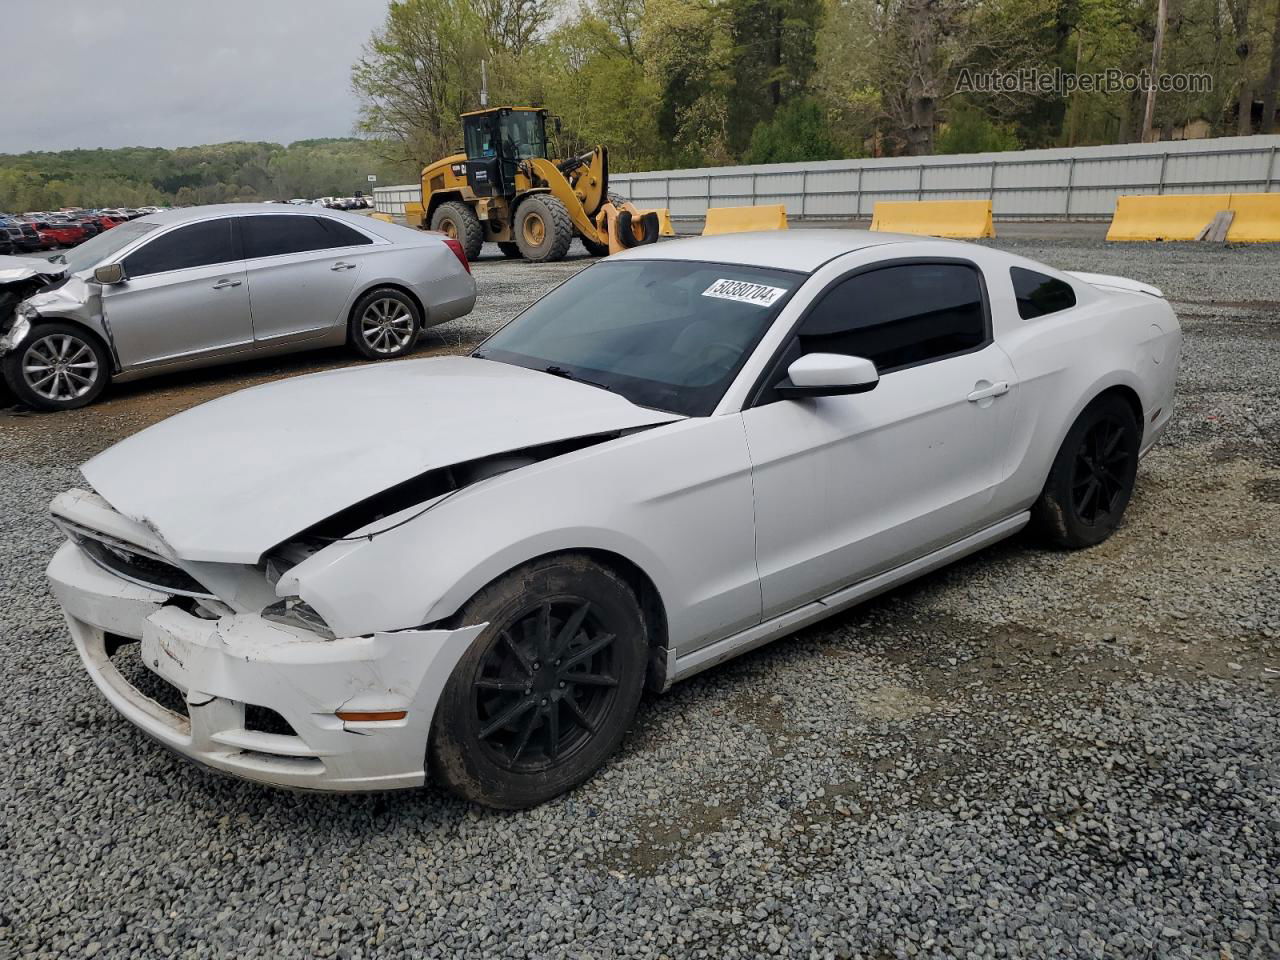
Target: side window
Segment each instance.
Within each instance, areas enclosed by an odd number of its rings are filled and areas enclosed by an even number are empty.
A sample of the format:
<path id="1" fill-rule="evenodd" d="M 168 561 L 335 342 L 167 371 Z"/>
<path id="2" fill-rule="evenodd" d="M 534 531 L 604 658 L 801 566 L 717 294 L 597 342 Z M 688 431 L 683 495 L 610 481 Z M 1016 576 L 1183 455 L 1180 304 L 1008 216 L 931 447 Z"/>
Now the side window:
<path id="1" fill-rule="evenodd" d="M 126 275 L 133 278 L 170 271 L 224 263 L 237 260 L 232 239 L 232 218 L 221 218 L 193 224 L 163 234 L 129 255 L 124 261 Z"/>
<path id="2" fill-rule="evenodd" d="M 823 352 L 865 357 L 873 361 L 881 372 L 922 363 L 979 347 L 987 341 L 987 317 L 978 269 L 963 264 L 923 263 L 887 267 L 849 277 L 825 293 L 797 331 L 803 354 Z"/>
<path id="3" fill-rule="evenodd" d="M 354 230 L 328 218 L 286 215 L 256 215 L 241 218 L 241 231 L 245 257 L 251 259 L 370 243 L 369 239 Z"/>
<path id="4" fill-rule="evenodd" d="M 1026 320 L 1067 309 L 1076 305 L 1074 290 L 1069 284 L 1035 271 L 1019 267 L 1012 267 L 1010 271 L 1020 318 Z"/>
<path id="5" fill-rule="evenodd" d="M 314 218 L 329 235 L 333 241 L 328 246 L 337 247 L 353 246 L 370 244 L 373 242 L 370 238 L 347 225 L 336 220 L 324 217 Z"/>

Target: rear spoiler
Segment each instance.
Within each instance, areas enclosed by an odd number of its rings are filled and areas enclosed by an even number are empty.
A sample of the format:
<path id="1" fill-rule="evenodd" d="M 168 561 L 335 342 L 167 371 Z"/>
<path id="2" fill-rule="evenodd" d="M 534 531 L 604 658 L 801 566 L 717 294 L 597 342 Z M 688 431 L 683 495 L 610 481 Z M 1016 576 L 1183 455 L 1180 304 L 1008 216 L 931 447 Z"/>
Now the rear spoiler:
<path id="1" fill-rule="evenodd" d="M 1083 272 L 1066 271 L 1067 275 L 1097 287 L 1133 292 L 1142 293 L 1159 298 L 1163 298 L 1163 292 L 1157 287 L 1134 280 L 1117 276 L 1099 274 Z"/>

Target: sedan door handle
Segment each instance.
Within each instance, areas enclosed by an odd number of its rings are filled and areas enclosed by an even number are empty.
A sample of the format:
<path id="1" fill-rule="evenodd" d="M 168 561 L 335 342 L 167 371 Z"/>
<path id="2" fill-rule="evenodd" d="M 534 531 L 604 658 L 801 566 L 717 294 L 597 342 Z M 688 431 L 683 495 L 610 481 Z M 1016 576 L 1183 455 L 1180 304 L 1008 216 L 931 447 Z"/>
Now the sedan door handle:
<path id="1" fill-rule="evenodd" d="M 215 284 L 211 289 L 219 290 L 233 287 L 237 287 L 241 285 L 242 281 L 238 280 L 222 279 Z"/>
<path id="2" fill-rule="evenodd" d="M 1009 387 L 1008 383 L 1004 381 L 1000 381 L 983 388 L 977 389 L 967 395 L 967 401 L 975 403 L 1004 395 L 1009 391 Z"/>
<path id="3" fill-rule="evenodd" d="M 357 265 L 353 263 L 339 261 L 333 264 L 330 269 L 334 271 L 338 271 L 352 269 Z"/>

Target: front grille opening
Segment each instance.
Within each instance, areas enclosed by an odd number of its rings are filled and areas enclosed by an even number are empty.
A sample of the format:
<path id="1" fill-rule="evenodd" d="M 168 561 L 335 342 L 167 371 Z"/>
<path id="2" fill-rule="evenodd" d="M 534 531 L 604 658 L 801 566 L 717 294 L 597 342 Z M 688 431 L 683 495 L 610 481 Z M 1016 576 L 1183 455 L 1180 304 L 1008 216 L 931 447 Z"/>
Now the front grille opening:
<path id="1" fill-rule="evenodd" d="M 245 703 L 245 730 L 289 736 L 297 736 L 296 731 L 281 714 L 269 708 L 253 704 Z"/>
<path id="2" fill-rule="evenodd" d="M 111 662 L 129 684 L 145 696 L 182 717 L 189 717 L 184 693 L 148 668 L 141 658 L 141 641 L 108 632 L 105 636 L 105 646 Z"/>

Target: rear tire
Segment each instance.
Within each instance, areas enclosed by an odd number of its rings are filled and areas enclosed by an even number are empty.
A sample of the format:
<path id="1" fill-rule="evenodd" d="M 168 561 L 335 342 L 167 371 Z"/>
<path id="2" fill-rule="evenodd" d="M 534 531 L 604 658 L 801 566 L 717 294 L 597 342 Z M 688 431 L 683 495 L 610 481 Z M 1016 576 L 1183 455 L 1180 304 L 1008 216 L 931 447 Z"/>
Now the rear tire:
<path id="1" fill-rule="evenodd" d="M 384 287 L 373 289 L 361 297 L 353 307 L 349 323 L 349 340 L 356 351 L 367 359 L 375 360 L 394 359 L 405 355 L 412 351 L 422 328 L 422 314 L 414 300 L 402 291 L 394 288 Z"/>
<path id="2" fill-rule="evenodd" d="M 66 322 L 37 322 L 19 346 L 0 359 L 0 369 L 9 388 L 19 401 L 37 410 L 54 411 L 80 408 L 96 401 L 110 381 L 111 367 L 107 350 L 97 338 L 82 327 Z"/>
<path id="3" fill-rule="evenodd" d="M 431 219 L 431 228 L 459 240 L 469 261 L 478 259 L 483 243 L 483 228 L 474 211 L 467 204 L 457 201 L 442 203 L 433 213 Z"/>
<path id="4" fill-rule="evenodd" d="M 1062 548 L 1077 549 L 1096 545 L 1107 539 L 1119 525 L 1132 493 L 1136 477 L 1141 429 L 1130 405 L 1118 395 L 1108 394 L 1093 401 L 1080 415 L 1069 431 L 1054 461 L 1041 496 L 1032 508 L 1032 521 L 1051 543 Z"/>
<path id="5" fill-rule="evenodd" d="M 547 262 L 563 260 L 574 237 L 574 230 L 567 210 L 559 200 L 549 194 L 535 194 L 521 203 L 516 213 L 514 232 L 520 252 L 527 259 L 534 262 Z"/>
<path id="6" fill-rule="evenodd" d="M 499 809 L 520 809 L 543 803 L 588 780 L 619 746 L 639 704 L 646 671 L 648 647 L 645 619 L 633 591 L 614 572 L 579 554 L 561 554 L 526 563 L 483 588 L 455 617 L 457 624 L 489 623 L 450 675 L 437 707 L 427 754 L 434 777 L 468 801 Z"/>

